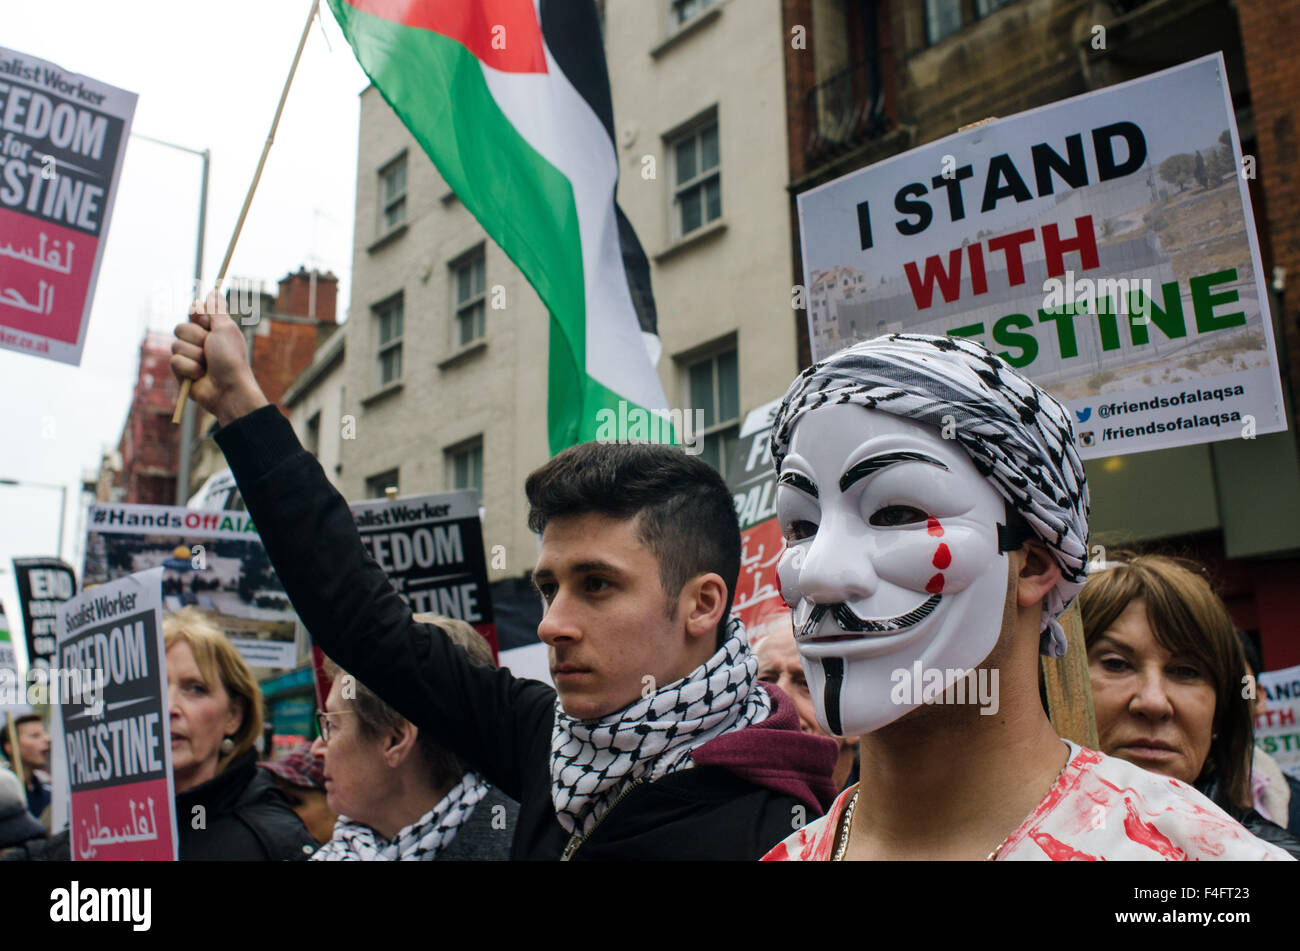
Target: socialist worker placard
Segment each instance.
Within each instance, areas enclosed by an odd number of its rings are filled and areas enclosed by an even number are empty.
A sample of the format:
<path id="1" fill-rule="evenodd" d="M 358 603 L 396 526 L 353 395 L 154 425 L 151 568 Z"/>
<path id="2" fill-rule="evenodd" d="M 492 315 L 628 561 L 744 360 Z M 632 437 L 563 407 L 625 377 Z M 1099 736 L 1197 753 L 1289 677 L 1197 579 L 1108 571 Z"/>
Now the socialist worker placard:
<path id="1" fill-rule="evenodd" d="M 0 347 L 79 366 L 93 296 L 137 95 L 70 71 L 50 62 L 0 46 Z"/>

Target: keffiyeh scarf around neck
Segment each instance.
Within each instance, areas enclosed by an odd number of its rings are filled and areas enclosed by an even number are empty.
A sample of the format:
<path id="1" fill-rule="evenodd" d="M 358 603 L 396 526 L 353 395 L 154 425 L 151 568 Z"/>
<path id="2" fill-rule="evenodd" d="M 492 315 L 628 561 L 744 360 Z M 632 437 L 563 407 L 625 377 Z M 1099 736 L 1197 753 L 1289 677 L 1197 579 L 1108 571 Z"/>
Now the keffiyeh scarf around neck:
<path id="1" fill-rule="evenodd" d="M 849 403 L 907 418 L 952 435 L 991 484 L 1025 519 L 1061 567 L 1061 579 L 1044 600 L 1041 653 L 1060 658 L 1068 643 L 1059 618 L 1082 587 L 1087 573 L 1089 494 L 1069 412 L 1059 401 L 982 346 L 962 338 L 900 333 L 867 340 L 843 349 L 806 369 L 791 385 L 774 420 L 769 441 L 777 472 L 789 450 L 792 430 L 802 415 L 824 405 Z"/>
<path id="2" fill-rule="evenodd" d="M 475 773 L 468 770 L 461 780 L 433 808 L 414 823 L 402 829 L 392 841 L 385 840 L 369 827 L 341 815 L 336 822 L 333 838 L 310 857 L 314 861 L 432 861 L 452 842 L 460 826 L 469 818 L 478 802 L 486 796 L 491 787 Z"/>
<path id="3" fill-rule="evenodd" d="M 551 755 L 552 798 L 560 824 L 571 834 L 587 835 L 626 786 L 639 779 L 652 782 L 674 772 L 692 767 L 691 751 L 725 733 L 743 729 L 764 720 L 771 711 L 771 699 L 757 683 L 758 659 L 749 647 L 742 623 L 732 617 L 724 645 L 709 660 L 686 676 L 623 710 L 596 721 L 582 721 L 566 715 L 557 700 Z"/>

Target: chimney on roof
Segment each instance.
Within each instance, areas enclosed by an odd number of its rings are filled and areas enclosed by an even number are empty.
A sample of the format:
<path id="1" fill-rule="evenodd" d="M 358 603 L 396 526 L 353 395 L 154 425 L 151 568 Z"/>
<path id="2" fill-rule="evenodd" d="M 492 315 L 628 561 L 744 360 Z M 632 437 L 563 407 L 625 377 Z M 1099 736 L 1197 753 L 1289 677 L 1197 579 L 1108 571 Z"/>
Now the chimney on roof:
<path id="1" fill-rule="evenodd" d="M 287 275 L 279 281 L 279 294 L 275 308 L 277 314 L 313 318 L 323 323 L 336 323 L 337 277 L 328 271 L 322 273 L 314 269 L 310 272 L 302 266 L 298 271 Z"/>

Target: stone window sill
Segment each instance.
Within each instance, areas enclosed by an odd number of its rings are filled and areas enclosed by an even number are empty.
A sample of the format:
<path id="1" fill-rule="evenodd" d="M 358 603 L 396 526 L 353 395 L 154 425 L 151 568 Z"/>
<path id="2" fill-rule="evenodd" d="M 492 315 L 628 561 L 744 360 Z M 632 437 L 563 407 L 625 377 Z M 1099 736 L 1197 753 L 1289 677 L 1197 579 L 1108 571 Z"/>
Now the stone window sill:
<path id="1" fill-rule="evenodd" d="M 368 408 L 399 392 L 403 389 L 404 383 L 402 380 L 396 380 L 386 385 L 366 396 L 360 400 L 361 405 Z"/>
<path id="2" fill-rule="evenodd" d="M 457 349 L 437 363 L 438 370 L 444 371 L 453 367 L 475 355 L 486 351 L 488 344 L 488 338 L 480 338 Z"/>
<path id="3" fill-rule="evenodd" d="M 661 263 L 696 245 L 712 239 L 726 231 L 728 226 L 725 218 L 720 218 L 695 230 L 683 237 L 678 239 L 657 253 L 653 257 L 656 263 Z"/>
<path id="4" fill-rule="evenodd" d="M 652 58 L 658 58 L 688 35 L 698 32 L 703 26 L 715 20 L 721 13 L 724 0 L 716 0 L 713 4 L 690 20 L 680 26 L 672 33 L 650 49 L 649 54 Z"/>
<path id="5" fill-rule="evenodd" d="M 406 233 L 408 229 L 408 224 L 403 222 L 371 243 L 367 248 L 367 253 L 373 254 L 385 246 L 394 241 Z"/>

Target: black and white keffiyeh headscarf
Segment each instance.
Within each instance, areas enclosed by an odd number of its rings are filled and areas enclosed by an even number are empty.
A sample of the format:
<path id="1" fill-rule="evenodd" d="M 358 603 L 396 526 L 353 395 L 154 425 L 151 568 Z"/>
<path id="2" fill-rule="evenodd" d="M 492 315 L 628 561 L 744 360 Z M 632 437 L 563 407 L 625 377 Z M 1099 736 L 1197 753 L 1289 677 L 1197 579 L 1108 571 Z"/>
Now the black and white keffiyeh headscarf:
<path id="1" fill-rule="evenodd" d="M 952 433 L 981 473 L 1022 516 L 1049 549 L 1062 570 L 1061 580 L 1045 600 L 1042 653 L 1058 658 L 1064 654 L 1067 640 L 1058 619 L 1080 590 L 1086 578 L 1089 498 L 1083 465 L 1077 453 L 1069 411 L 1045 391 L 1012 369 L 1006 362 L 971 340 L 920 334 L 892 334 L 854 344 L 807 368 L 791 385 L 775 418 L 769 441 L 777 471 L 789 449 L 792 429 L 803 414 L 829 403 L 851 403 L 907 418 Z"/>
<path id="2" fill-rule="evenodd" d="M 640 779 L 652 782 L 674 772 L 692 767 L 691 751 L 720 735 L 761 722 L 772 712 L 768 693 L 757 685 L 758 659 L 750 649 L 742 622 L 732 617 L 724 646 L 693 672 L 623 710 L 596 721 L 582 721 L 565 714 L 557 699 L 551 758 L 552 798 L 560 824 L 572 834 L 586 835 L 626 785 Z"/>
<path id="3" fill-rule="evenodd" d="M 486 796 L 491 787 L 475 773 L 468 770 L 459 782 L 428 812 L 415 822 L 401 829 L 392 841 L 386 841 L 371 828 L 341 815 L 337 819 L 332 839 L 310 857 L 314 861 L 431 861 L 452 842 L 460 826 L 469 818 L 478 802 Z"/>

